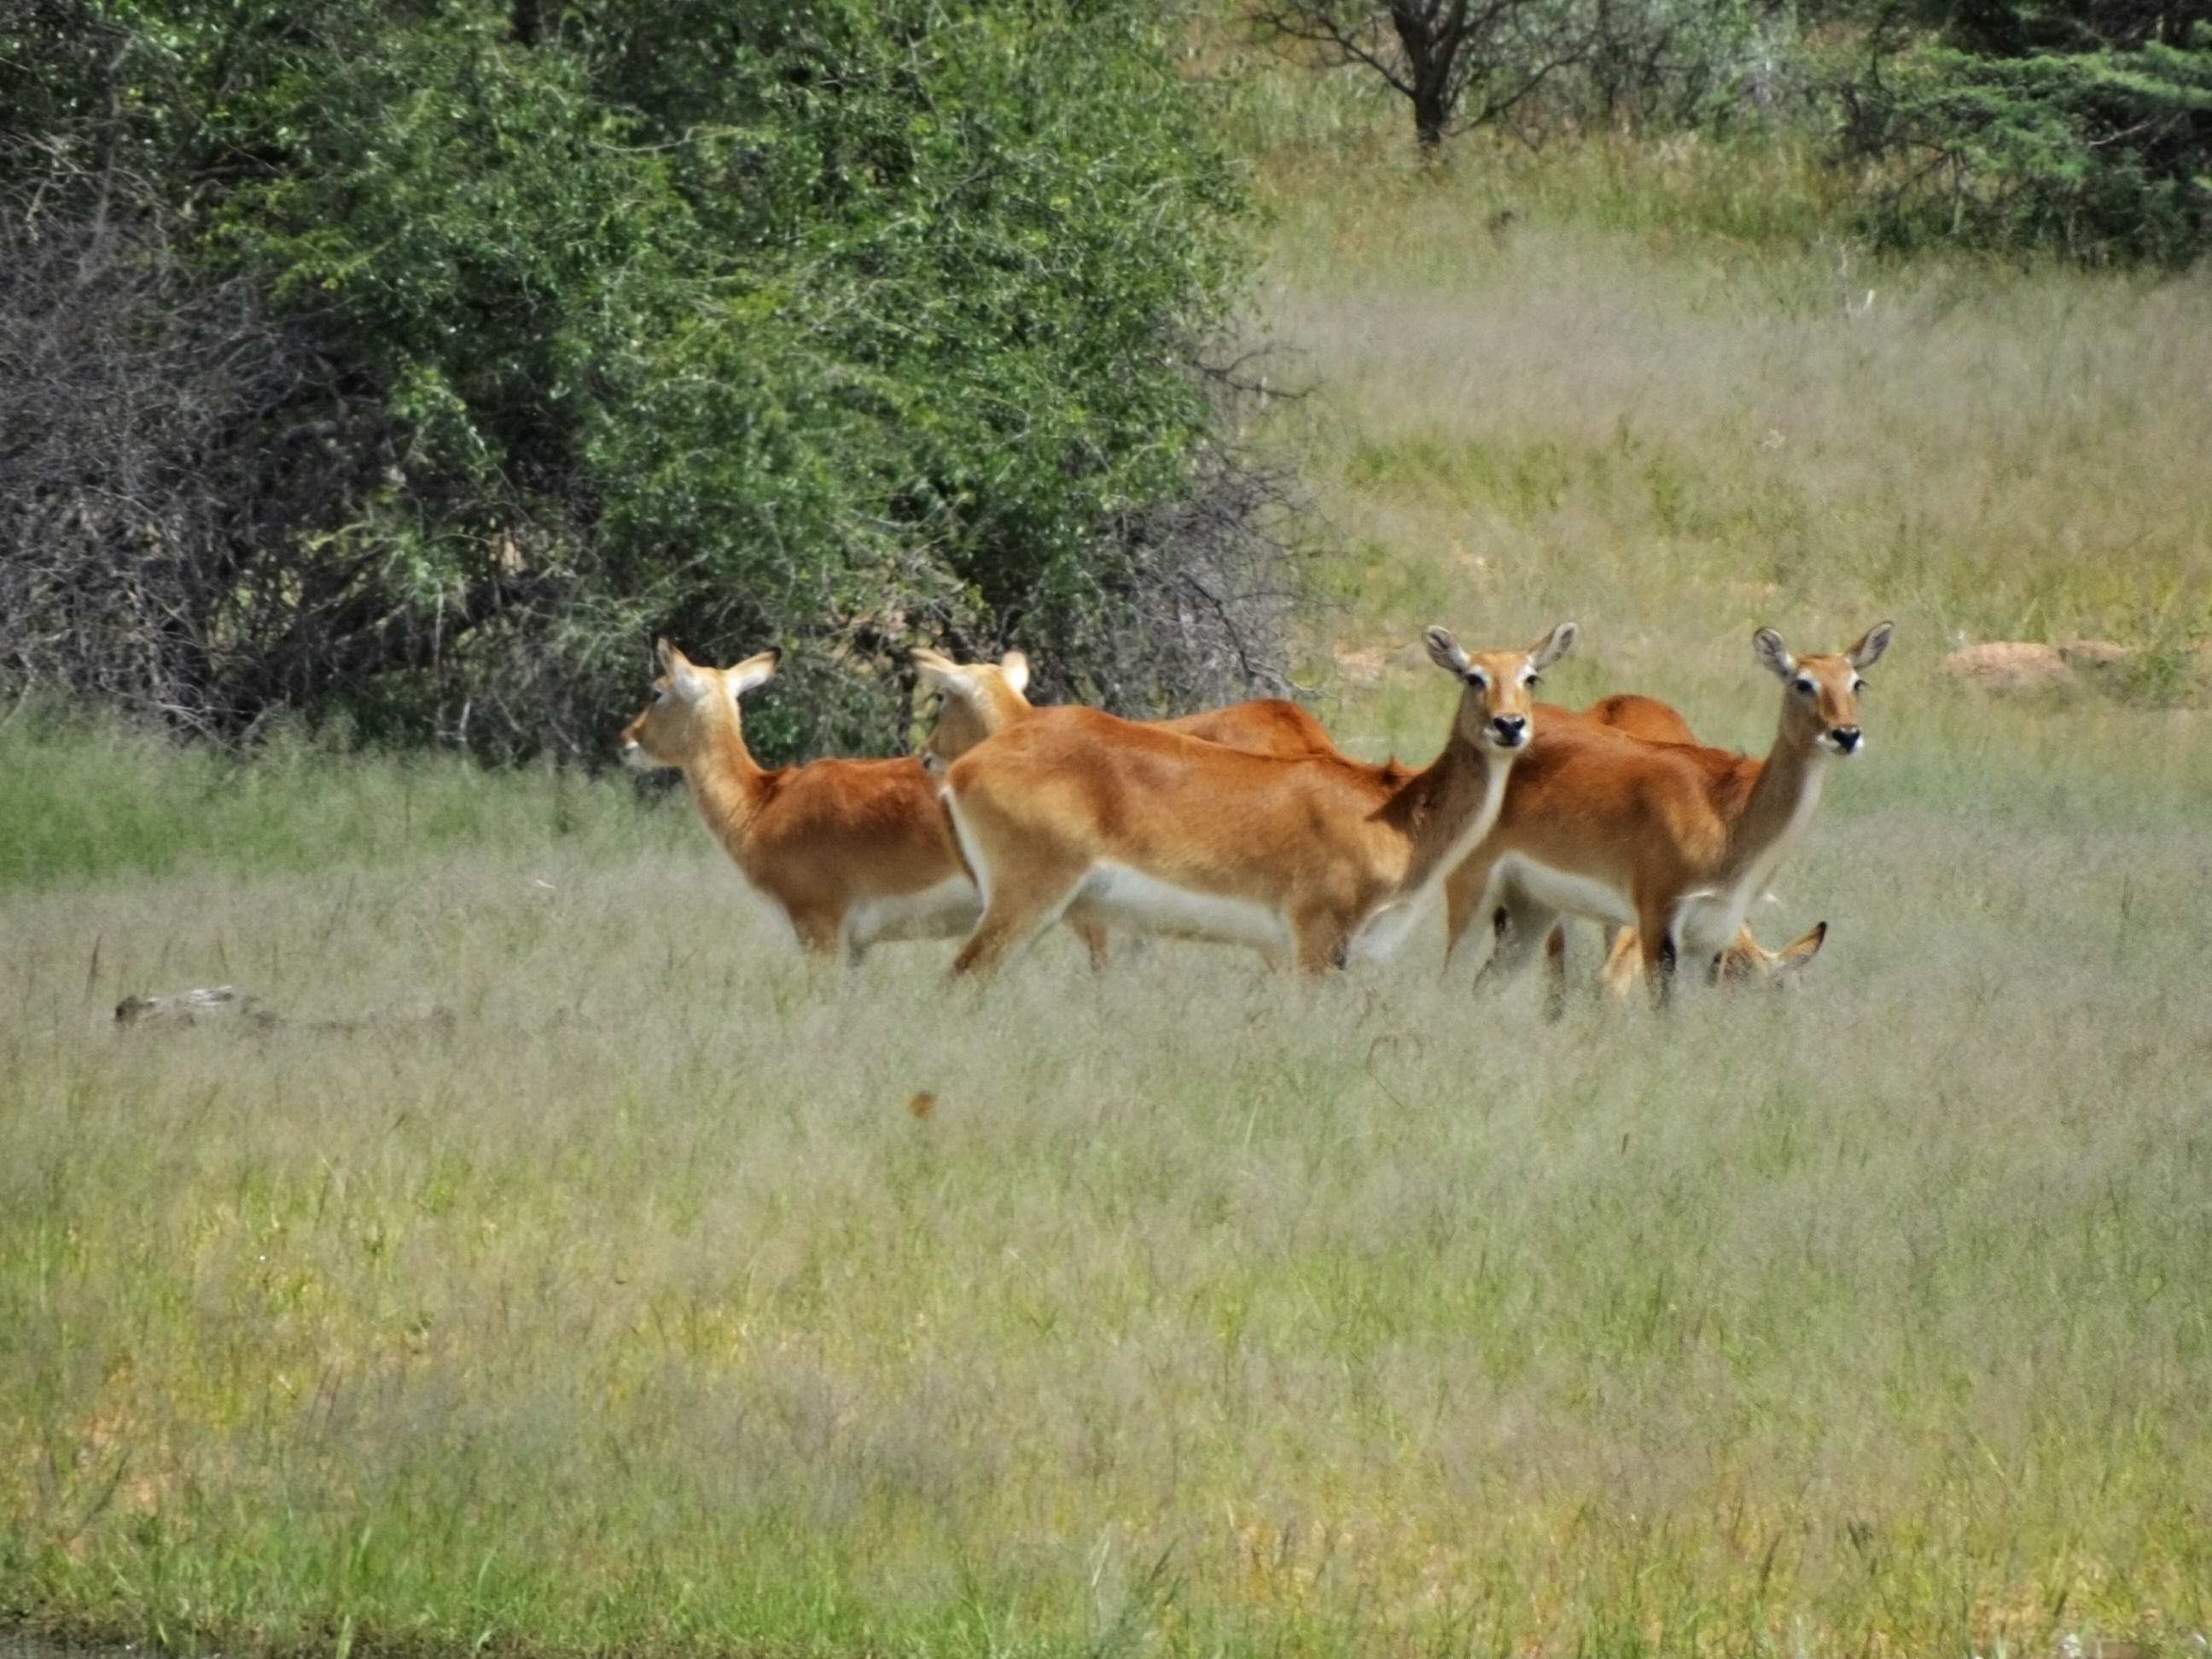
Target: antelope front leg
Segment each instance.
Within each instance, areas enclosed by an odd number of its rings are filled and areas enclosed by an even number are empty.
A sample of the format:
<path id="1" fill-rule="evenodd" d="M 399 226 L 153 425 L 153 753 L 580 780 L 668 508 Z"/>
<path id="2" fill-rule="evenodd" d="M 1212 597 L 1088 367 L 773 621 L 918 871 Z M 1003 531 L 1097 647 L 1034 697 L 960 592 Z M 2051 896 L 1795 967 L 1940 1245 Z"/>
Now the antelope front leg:
<path id="1" fill-rule="evenodd" d="M 1447 878 L 1445 884 L 1446 924 L 1445 970 L 1449 971 L 1456 957 L 1462 939 L 1468 932 L 1488 886 L 1492 863 L 1478 854 L 1467 859 Z"/>
<path id="2" fill-rule="evenodd" d="M 1507 898 L 1497 903 L 1491 913 L 1494 944 L 1491 955 L 1475 977 L 1475 994 L 1482 995 L 1487 988 L 1515 977 L 1525 970 L 1546 945 L 1551 929 L 1560 919 L 1558 912 L 1516 898 Z"/>
<path id="3" fill-rule="evenodd" d="M 1292 924 L 1295 961 L 1300 971 L 1316 976 L 1345 965 L 1352 933 L 1338 908 L 1316 906 L 1294 916 Z"/>
<path id="4" fill-rule="evenodd" d="M 1640 907 L 1638 938 L 1647 988 L 1654 1008 L 1664 1009 L 1670 1004 L 1677 962 L 1677 950 L 1667 915 L 1650 906 Z"/>
<path id="5" fill-rule="evenodd" d="M 1109 933 L 1105 925 L 1087 911 L 1080 900 L 1068 906 L 1063 918 L 1068 927 L 1081 939 L 1088 953 L 1089 965 L 1094 972 L 1102 971 L 1109 964 Z"/>
<path id="6" fill-rule="evenodd" d="M 1634 991 L 1644 970 L 1639 935 L 1635 928 L 1621 927 L 1612 930 L 1607 956 L 1601 975 L 1602 983 L 1612 995 L 1624 1000 Z"/>

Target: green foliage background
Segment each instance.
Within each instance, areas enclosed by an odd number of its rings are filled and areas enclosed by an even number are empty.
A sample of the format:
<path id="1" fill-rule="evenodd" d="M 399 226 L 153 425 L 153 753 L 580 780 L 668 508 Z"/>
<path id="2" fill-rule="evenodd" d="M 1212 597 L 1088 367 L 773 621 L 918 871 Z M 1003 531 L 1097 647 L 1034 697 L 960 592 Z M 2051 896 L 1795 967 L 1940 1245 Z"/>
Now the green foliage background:
<path id="1" fill-rule="evenodd" d="M 284 396 L 235 415 L 233 438 L 315 474 L 302 511 L 231 538 L 193 625 L 204 654 L 252 662 L 218 691 L 210 722 L 234 726 L 274 707 L 343 708 L 375 731 L 460 735 L 499 752 L 590 744 L 638 687 L 649 634 L 665 629 L 708 657 L 793 644 L 792 694 L 756 725 L 771 750 L 896 741 L 904 704 L 885 671 L 918 639 L 979 651 L 1020 637 L 1060 684 L 1140 706 L 1195 669 L 1155 641 L 1157 682 L 1121 672 L 1132 587 L 1157 577 L 1154 524 L 1236 469 L 1206 447 L 1216 411 L 1200 362 L 1227 318 L 1247 265 L 1237 179 L 1149 8 L 1122 4 L 540 3 L 21 0 L 0 30 L 0 138 L 15 203 L 62 179 L 80 213 L 130 212 L 159 226 L 197 276 L 251 280 L 301 361 Z"/>
<path id="2" fill-rule="evenodd" d="M 1897 30 L 1895 15 L 1878 13 L 1867 66 L 1844 88 L 1845 159 L 1876 163 L 1869 179 L 1870 227 L 1882 240 L 1906 247 L 1941 238 L 2009 249 L 2045 248 L 2081 263 L 2148 261 L 2186 266 L 2212 243 L 2212 11 L 2200 3 L 2155 8 L 2131 0 L 1959 0 L 1920 30 Z"/>

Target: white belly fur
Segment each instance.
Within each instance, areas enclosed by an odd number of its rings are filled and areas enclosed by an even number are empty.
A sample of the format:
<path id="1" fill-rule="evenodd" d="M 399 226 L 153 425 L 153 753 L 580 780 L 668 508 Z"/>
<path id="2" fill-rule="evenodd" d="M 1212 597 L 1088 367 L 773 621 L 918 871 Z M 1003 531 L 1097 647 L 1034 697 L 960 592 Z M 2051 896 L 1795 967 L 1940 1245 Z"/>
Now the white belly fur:
<path id="1" fill-rule="evenodd" d="M 1078 892 L 1099 919 L 1151 933 L 1248 945 L 1268 952 L 1289 952 L 1293 940 L 1287 921 L 1278 909 L 1255 902 L 1221 896 L 1179 887 L 1121 864 L 1102 862 L 1089 872 Z"/>
<path id="2" fill-rule="evenodd" d="M 1417 898 L 1388 902 L 1371 912 L 1354 933 L 1346 950 L 1346 963 L 1386 960 L 1398 950 L 1427 912 L 1429 907 Z"/>
<path id="3" fill-rule="evenodd" d="M 1516 853 L 1503 856 L 1493 869 L 1479 914 L 1486 915 L 1515 892 L 1525 893 L 1529 899 L 1549 908 L 1616 926 L 1636 926 L 1636 915 L 1626 893 L 1607 883 L 1555 868 Z"/>
<path id="4" fill-rule="evenodd" d="M 850 907 L 844 922 L 844 939 L 849 945 L 860 949 L 884 940 L 943 938 L 970 932 L 981 913 L 982 902 L 975 885 L 963 876 L 955 875 L 917 893 L 861 900 Z"/>

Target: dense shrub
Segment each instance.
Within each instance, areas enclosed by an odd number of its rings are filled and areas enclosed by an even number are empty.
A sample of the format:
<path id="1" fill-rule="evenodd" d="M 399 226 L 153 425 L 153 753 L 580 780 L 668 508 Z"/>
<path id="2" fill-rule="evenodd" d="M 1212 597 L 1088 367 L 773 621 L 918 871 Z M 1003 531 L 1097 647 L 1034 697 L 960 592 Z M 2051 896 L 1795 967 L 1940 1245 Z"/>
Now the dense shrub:
<path id="1" fill-rule="evenodd" d="M 1789 33 L 1786 15 L 1753 0 L 1250 0 L 1249 16 L 1261 40 L 1324 68 L 1359 65 L 1407 103 L 1418 142 L 1431 149 L 1455 131 L 1503 126 L 1534 143 L 1559 131 L 1717 125 L 1771 103 L 1782 79 L 1781 51 Z"/>
<path id="2" fill-rule="evenodd" d="M 1869 171 L 1876 234 L 1899 246 L 1941 237 L 1997 246 L 2049 248 L 2085 263 L 2142 259 L 2185 264 L 2212 246 L 2212 23 L 2190 20 L 2190 7 L 2152 10 L 2131 0 L 2049 6 L 2010 0 L 1978 0 L 1960 6 L 1938 36 L 1902 44 L 1877 34 L 1869 63 L 1844 87 L 1845 155 Z"/>
<path id="3" fill-rule="evenodd" d="M 234 730 L 279 707 L 344 712 L 369 732 L 457 737 L 493 752 L 595 748 L 640 689 L 646 641 L 665 630 L 708 657 L 789 646 L 789 674 L 753 726 L 774 750 L 886 745 L 902 735 L 902 647 L 922 639 L 976 653 L 1018 641 L 1036 653 L 1048 685 L 1146 710 L 1274 679 L 1292 570 L 1275 526 L 1276 481 L 1216 441 L 1224 379 L 1203 374 L 1244 274 L 1238 189 L 1153 21 L 1136 4 L 759 3 L 757 0 L 0 0 L 0 166 L 9 235 L 47 275 L 0 289 L 18 361 L 46 353 L 38 398 L 82 431 L 74 465 L 0 450 L 0 532 L 15 595 L 46 595 L 0 618 L 0 672 L 126 690 L 203 725 Z M 111 354 L 61 340 L 77 247 L 97 246 L 117 336 L 150 330 L 223 381 L 179 419 L 157 413 L 176 378 L 161 372 L 137 441 L 197 506 L 141 491 L 125 514 L 103 447 Z M 111 600 L 157 541 L 179 569 L 156 639 Z M 52 595 L 99 593 L 114 623 L 96 633 L 58 618 Z M 161 662 L 134 679 L 99 667 L 123 643 Z"/>

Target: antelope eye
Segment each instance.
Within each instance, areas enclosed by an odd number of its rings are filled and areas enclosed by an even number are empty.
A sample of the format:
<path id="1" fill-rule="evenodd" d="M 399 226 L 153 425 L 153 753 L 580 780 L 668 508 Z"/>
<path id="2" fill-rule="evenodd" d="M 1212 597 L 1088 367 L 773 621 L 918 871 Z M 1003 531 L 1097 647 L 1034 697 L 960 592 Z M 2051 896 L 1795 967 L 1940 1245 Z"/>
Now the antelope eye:
<path id="1" fill-rule="evenodd" d="M 1801 695 L 1813 696 L 1817 691 L 1817 684 L 1809 677 L 1800 677 L 1796 680 L 1796 689 Z"/>
<path id="2" fill-rule="evenodd" d="M 1469 669 L 1463 676 L 1466 684 L 1477 689 L 1487 689 L 1489 683 L 1487 677 L 1483 671 L 1477 669 Z"/>
<path id="3" fill-rule="evenodd" d="M 1851 685 L 1852 691 L 1856 694 L 1866 689 L 1869 683 L 1863 678 L 1855 678 Z"/>

